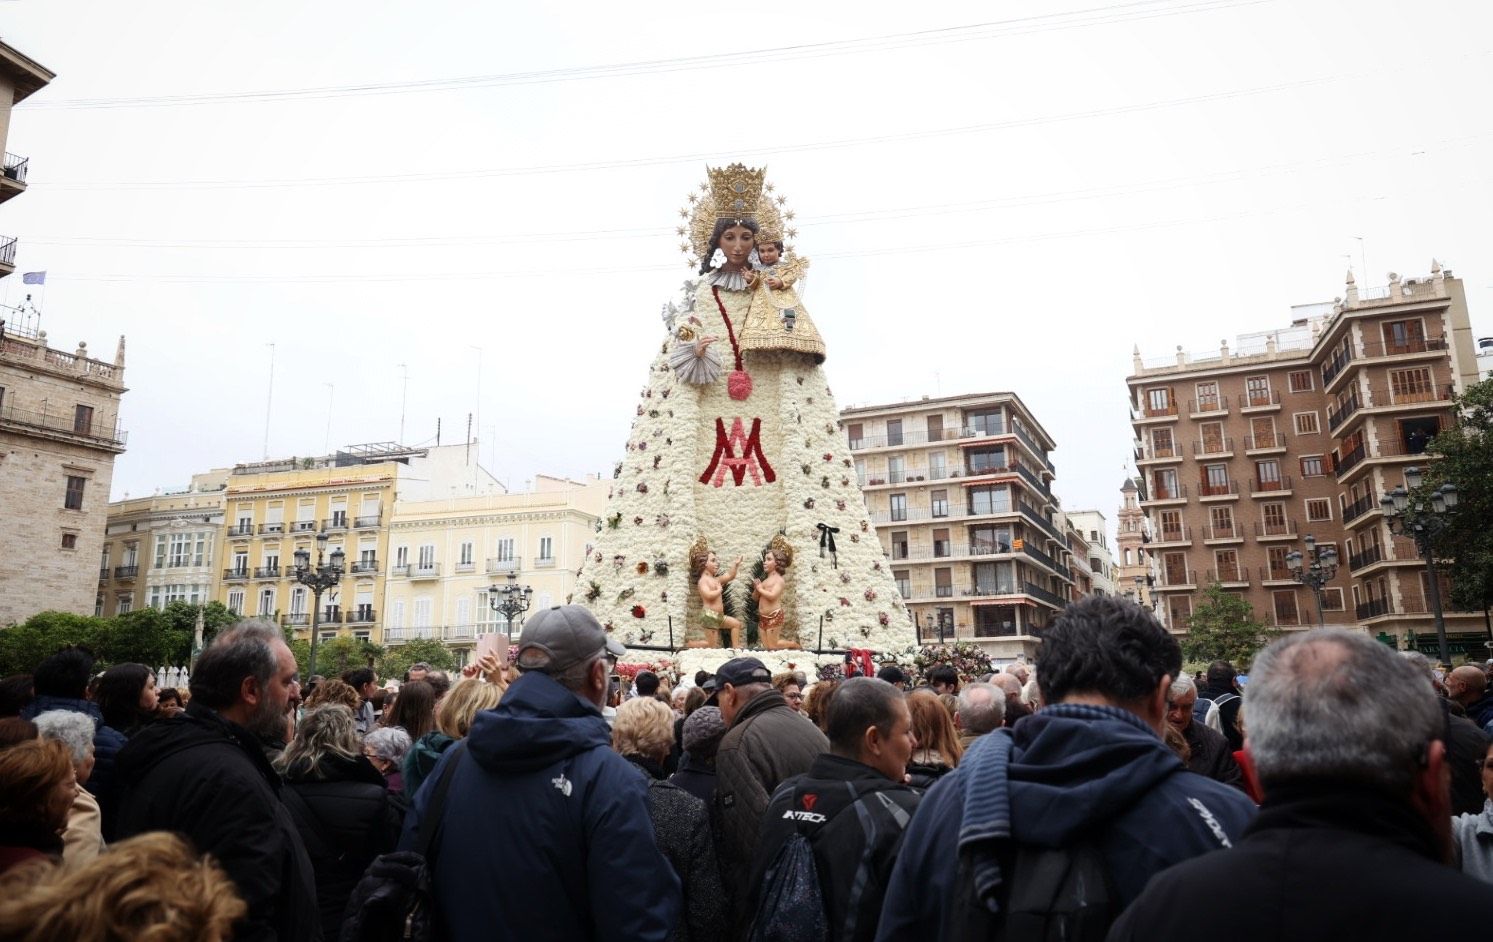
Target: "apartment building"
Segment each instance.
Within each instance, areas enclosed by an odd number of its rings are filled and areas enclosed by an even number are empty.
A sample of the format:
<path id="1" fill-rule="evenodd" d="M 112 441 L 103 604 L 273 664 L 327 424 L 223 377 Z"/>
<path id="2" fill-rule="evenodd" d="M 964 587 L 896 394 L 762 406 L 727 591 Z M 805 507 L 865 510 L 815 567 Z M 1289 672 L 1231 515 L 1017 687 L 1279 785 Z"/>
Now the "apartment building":
<path id="1" fill-rule="evenodd" d="M 1107 521 L 1103 513 L 1097 510 L 1066 511 L 1063 515 L 1069 524 L 1083 538 L 1086 551 L 1081 562 L 1075 550 L 1075 571 L 1081 570 L 1087 575 L 1089 582 L 1088 594 L 1099 594 L 1114 595 L 1116 590 L 1114 563 L 1110 548 Z"/>
<path id="2" fill-rule="evenodd" d="M 459 651 L 472 649 L 479 634 L 512 630 L 516 636 L 522 617 L 508 626 L 505 616 L 492 610 L 489 588 L 513 586 L 530 588 L 530 611 L 566 603 L 574 591 L 578 571 L 591 547 L 612 483 L 595 478 L 577 481 L 540 475 L 529 492 L 426 501 L 403 501 L 396 505 L 389 529 L 391 560 L 385 579 L 384 644 L 395 645 L 416 639 L 439 639 Z"/>
<path id="3" fill-rule="evenodd" d="M 1474 347 L 1462 283 L 1435 265 L 1428 277 L 1404 280 L 1392 274 L 1386 287 L 1361 292 L 1350 275 L 1343 299 L 1296 308 L 1289 328 L 1240 337 L 1237 346 L 1195 357 L 1180 352 L 1162 362 L 1135 361 L 1129 384 L 1138 469 L 1138 498 L 1151 527 L 1149 550 L 1158 564 L 1157 596 L 1174 630 L 1183 628 L 1200 591 L 1213 582 L 1245 595 L 1261 618 L 1284 629 L 1320 624 L 1358 625 L 1406 645 L 1435 630 L 1428 608 L 1424 564 L 1410 541 L 1391 536 L 1378 504 L 1382 494 L 1404 482 L 1404 468 L 1424 463 L 1426 443 L 1456 418 L 1451 398 L 1477 379 Z M 1319 615 L 1311 591 L 1295 581 L 1287 559 L 1307 535 L 1337 548 L 1341 566 L 1322 594 Z M 1448 631 L 1471 646 L 1485 640 L 1476 617 L 1447 611 Z"/>
<path id="4" fill-rule="evenodd" d="M 1051 488 L 1056 473 L 1049 454 L 1057 445 L 1015 393 L 998 392 L 848 408 L 841 415 L 863 494 L 895 580 L 914 617 L 921 643 L 971 641 L 1002 659 L 1033 654 L 1040 634 L 1073 595 L 1069 532 L 1055 520 L 1060 505 Z"/>
<path id="5" fill-rule="evenodd" d="M 216 550 L 222 569 L 215 596 L 235 612 L 278 620 L 308 638 L 313 619 L 314 596 L 294 579 L 294 552 L 306 549 L 314 564 L 319 550 L 328 555 L 340 549 L 346 557 L 341 583 L 324 594 L 315 620 L 322 641 L 344 634 L 382 644 L 389 529 L 394 505 L 399 501 L 503 493 L 502 485 L 478 465 L 475 443 L 422 449 L 379 443 L 349 447 L 332 455 L 235 465 L 224 493 L 224 523 Z"/>
<path id="6" fill-rule="evenodd" d="M 111 616 L 148 606 L 159 609 L 176 600 L 200 605 L 213 599 L 218 581 L 215 555 L 224 516 L 224 495 L 230 473 L 225 469 L 194 475 L 189 485 L 142 498 L 128 498 L 108 504 L 104 541 L 100 558 L 94 615 Z"/>

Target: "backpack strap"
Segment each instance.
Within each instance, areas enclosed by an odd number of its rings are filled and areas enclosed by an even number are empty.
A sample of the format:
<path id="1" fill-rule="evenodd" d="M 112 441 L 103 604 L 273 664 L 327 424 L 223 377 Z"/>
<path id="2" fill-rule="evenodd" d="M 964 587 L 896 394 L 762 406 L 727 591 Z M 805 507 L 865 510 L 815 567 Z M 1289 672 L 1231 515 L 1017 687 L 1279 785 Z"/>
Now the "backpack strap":
<path id="1" fill-rule="evenodd" d="M 452 754 L 436 783 L 431 799 L 421 823 L 417 828 L 414 850 L 429 862 L 439 834 L 442 828 L 446 798 L 449 791 L 456 767 L 460 764 L 466 753 L 466 740 L 462 739 L 449 748 Z"/>

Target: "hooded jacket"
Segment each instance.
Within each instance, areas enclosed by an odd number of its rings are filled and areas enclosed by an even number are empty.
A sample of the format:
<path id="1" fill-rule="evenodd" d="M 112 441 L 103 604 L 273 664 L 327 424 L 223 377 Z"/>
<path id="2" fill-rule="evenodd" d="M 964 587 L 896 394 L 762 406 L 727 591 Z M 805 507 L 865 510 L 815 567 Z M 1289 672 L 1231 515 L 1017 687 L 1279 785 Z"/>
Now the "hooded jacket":
<path id="1" fill-rule="evenodd" d="M 121 786 L 116 833 L 120 839 L 155 830 L 175 831 L 188 837 L 198 852 L 212 855 L 230 876 L 248 907 L 247 917 L 235 926 L 234 939 L 240 942 L 298 942 L 320 938 L 313 871 L 292 818 L 280 798 L 281 782 L 251 733 L 195 701 L 179 716 L 145 727 L 120 751 L 116 768 Z"/>
<path id="2" fill-rule="evenodd" d="M 1012 729 L 1002 729 L 980 738 L 955 770 L 928 791 L 907 831 L 883 907 L 877 940 L 951 938 L 961 921 L 954 907 L 961 894 L 955 884 L 962 853 L 971 855 L 975 894 L 996 912 L 1000 887 L 1010 884 L 996 857 L 1002 844 L 1066 847 L 1085 837 L 1096 840 L 1121 906 L 1136 898 L 1152 875 L 1179 861 L 1232 845 L 1254 815 L 1254 806 L 1240 791 L 1186 771 L 1181 761 L 1138 716 L 1117 707 L 1058 704 L 1041 709 Z"/>
<path id="3" fill-rule="evenodd" d="M 1452 820 L 1452 830 L 1453 840 L 1457 847 L 1460 868 L 1462 872 L 1488 883 L 1493 883 L 1493 799 L 1489 799 L 1480 813 L 1455 815 Z"/>
<path id="4" fill-rule="evenodd" d="M 680 883 L 655 841 L 647 800 L 647 783 L 628 762 L 610 749 L 610 731 L 598 709 L 544 674 L 529 671 L 510 686 L 497 708 L 477 713 L 463 750 L 448 750 L 414 798 L 400 847 L 412 850 L 436 784 L 452 760 L 456 762 L 433 855 L 433 882 L 439 911 L 451 941 L 505 939 L 607 939 L 666 940 L 678 921 L 681 902 Z"/>
<path id="5" fill-rule="evenodd" d="M 90 717 L 95 723 L 94 745 L 95 765 L 88 782 L 88 789 L 98 801 L 101 813 L 104 838 L 111 838 L 118 795 L 115 766 L 116 757 L 127 741 L 123 733 L 104 724 L 99 707 L 87 700 L 39 694 L 22 712 L 22 717 L 31 720 L 42 713 L 55 710 L 81 713 Z"/>
<path id="6" fill-rule="evenodd" d="M 1445 865 L 1431 825 L 1412 809 L 1407 798 L 1394 798 L 1349 782 L 1302 783 L 1271 786 L 1258 816 L 1235 849 L 1175 867 L 1158 876 L 1112 927 L 1110 941 L 1196 938 L 1200 921 L 1210 942 L 1253 942 L 1265 939 L 1314 939 L 1395 940 L 1432 938 L 1437 934 L 1421 901 L 1433 901 L 1475 919 L 1475 913 L 1493 910 L 1493 887 Z"/>

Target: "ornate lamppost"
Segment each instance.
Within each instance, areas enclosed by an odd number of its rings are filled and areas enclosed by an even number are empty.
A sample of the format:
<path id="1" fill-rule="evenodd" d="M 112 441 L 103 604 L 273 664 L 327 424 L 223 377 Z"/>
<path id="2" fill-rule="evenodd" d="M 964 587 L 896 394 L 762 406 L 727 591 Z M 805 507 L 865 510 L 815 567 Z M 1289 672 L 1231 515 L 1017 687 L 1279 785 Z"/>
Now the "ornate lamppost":
<path id="1" fill-rule="evenodd" d="M 1311 588 L 1314 594 L 1320 625 L 1325 627 L 1322 599 L 1323 588 L 1337 575 L 1339 560 L 1338 553 L 1334 545 L 1317 546 L 1314 535 L 1307 535 L 1304 539 L 1306 554 L 1294 550 L 1286 555 L 1286 562 L 1293 578 L 1300 583 Z"/>
<path id="2" fill-rule="evenodd" d="M 1418 489 L 1423 480 L 1419 467 L 1408 467 L 1405 471 L 1406 485 L 1398 486 L 1381 498 L 1381 505 L 1392 534 L 1412 538 L 1426 565 L 1428 587 L 1438 640 L 1440 661 L 1449 667 L 1451 663 L 1446 635 L 1440 588 L 1434 560 L 1434 543 L 1447 527 L 1451 513 L 1459 503 L 1456 485 L 1446 483 L 1431 493 L 1429 505 L 1420 501 L 1410 502 L 1410 492 Z"/>
<path id="3" fill-rule="evenodd" d="M 297 582 L 310 588 L 314 596 L 311 627 L 310 652 L 308 666 L 308 678 L 316 674 L 316 659 L 319 631 L 319 617 L 322 593 L 339 583 L 344 571 L 345 553 L 340 547 L 331 553 L 329 559 L 324 556 L 328 535 L 323 533 L 317 535 L 317 555 L 315 567 L 311 566 L 310 553 L 306 548 L 297 549 L 294 554 L 295 564 L 294 575 Z"/>
<path id="4" fill-rule="evenodd" d="M 504 616 L 506 625 L 509 647 L 513 642 L 514 619 L 527 611 L 530 606 L 533 589 L 528 586 L 519 587 L 516 572 L 510 571 L 507 576 L 507 584 L 502 586 L 494 584 L 488 587 L 489 605 L 493 612 Z"/>

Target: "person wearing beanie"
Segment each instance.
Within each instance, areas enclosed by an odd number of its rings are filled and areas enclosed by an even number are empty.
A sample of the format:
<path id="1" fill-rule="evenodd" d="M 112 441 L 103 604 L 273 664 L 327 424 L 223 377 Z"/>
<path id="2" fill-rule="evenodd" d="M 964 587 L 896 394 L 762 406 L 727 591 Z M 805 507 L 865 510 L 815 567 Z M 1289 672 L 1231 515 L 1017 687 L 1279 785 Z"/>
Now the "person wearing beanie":
<path id="1" fill-rule="evenodd" d="M 696 710 L 683 722 L 683 754 L 678 770 L 668 780 L 709 804 L 713 801 L 716 780 L 715 761 L 717 749 L 727 729 L 718 707 L 706 706 Z"/>

